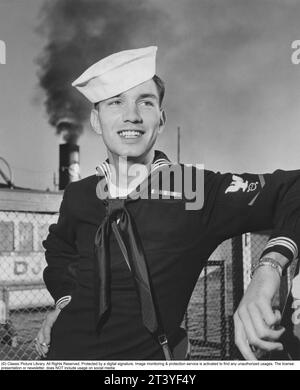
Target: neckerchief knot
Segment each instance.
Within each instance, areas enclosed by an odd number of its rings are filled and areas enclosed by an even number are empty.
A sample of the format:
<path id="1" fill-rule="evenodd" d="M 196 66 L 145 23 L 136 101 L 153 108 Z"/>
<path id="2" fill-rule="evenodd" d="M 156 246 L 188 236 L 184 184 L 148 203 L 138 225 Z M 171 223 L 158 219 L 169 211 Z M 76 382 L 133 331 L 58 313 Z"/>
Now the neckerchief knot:
<path id="1" fill-rule="evenodd" d="M 121 199 L 115 198 L 114 199 L 110 199 L 105 201 L 104 203 L 106 207 L 108 217 L 113 220 L 115 220 L 123 211 L 124 213 L 125 205 L 125 199 Z"/>

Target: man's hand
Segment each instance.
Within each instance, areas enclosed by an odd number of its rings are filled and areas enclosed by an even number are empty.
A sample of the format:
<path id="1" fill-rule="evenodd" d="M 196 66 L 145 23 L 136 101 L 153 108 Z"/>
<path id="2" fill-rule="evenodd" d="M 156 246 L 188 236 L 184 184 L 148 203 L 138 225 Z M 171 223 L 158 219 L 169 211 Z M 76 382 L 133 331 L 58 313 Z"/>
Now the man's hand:
<path id="1" fill-rule="evenodd" d="M 39 355 L 45 357 L 46 357 L 47 354 L 50 346 L 51 336 L 51 330 L 57 318 L 61 311 L 61 309 L 56 308 L 55 310 L 47 314 L 40 329 L 36 338 L 36 349 Z"/>
<path id="2" fill-rule="evenodd" d="M 272 309 L 272 301 L 279 289 L 280 285 L 280 279 L 276 270 L 268 266 L 262 266 L 255 271 L 253 278 L 247 289 L 243 298 L 234 316 L 235 332 L 235 343 L 246 360 L 257 360 L 254 351 L 256 349 L 267 352 L 283 349 L 283 345 L 277 341 L 286 329 L 275 330 L 274 326 L 280 322 L 281 318 L 280 312 Z"/>

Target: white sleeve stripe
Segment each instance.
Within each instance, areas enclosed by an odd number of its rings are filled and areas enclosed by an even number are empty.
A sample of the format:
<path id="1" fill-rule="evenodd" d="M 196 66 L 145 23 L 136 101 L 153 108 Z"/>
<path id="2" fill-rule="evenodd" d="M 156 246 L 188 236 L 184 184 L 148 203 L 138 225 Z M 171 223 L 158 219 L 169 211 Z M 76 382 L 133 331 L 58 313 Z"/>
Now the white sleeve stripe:
<path id="1" fill-rule="evenodd" d="M 59 299 L 56 303 L 56 304 L 60 304 L 62 302 L 71 300 L 71 297 L 69 296 L 67 297 L 63 297 Z"/>
<path id="2" fill-rule="evenodd" d="M 286 240 L 284 237 L 280 238 L 273 239 L 269 241 L 267 245 L 282 245 L 280 244 L 287 246 L 291 248 L 290 250 L 291 250 L 294 256 L 294 258 L 297 258 L 298 254 L 298 248 L 296 244 L 291 240 Z"/>
<path id="3" fill-rule="evenodd" d="M 65 296 L 60 298 L 56 303 L 56 306 L 60 305 L 61 303 L 67 301 L 69 302 L 71 300 L 71 296 L 69 295 L 70 296 Z"/>
<path id="4" fill-rule="evenodd" d="M 277 241 L 270 242 L 266 245 L 270 246 L 279 245 L 284 245 L 290 248 L 293 253 L 296 253 L 296 250 L 294 246 L 287 242 L 283 240 L 275 240 Z"/>
<path id="5" fill-rule="evenodd" d="M 296 251 L 298 250 L 297 246 L 295 242 L 289 238 L 281 236 L 282 237 L 277 237 L 270 240 L 269 242 L 273 242 L 275 239 L 275 241 L 279 239 L 287 241 L 294 246 Z"/>
<path id="6" fill-rule="evenodd" d="M 276 241 L 269 242 L 268 245 L 277 245 L 281 244 L 289 246 L 293 252 L 296 252 L 296 248 L 291 244 L 288 242 L 284 240 L 274 240 Z"/>
<path id="7" fill-rule="evenodd" d="M 269 242 L 264 249 L 268 249 L 273 247 L 277 245 L 285 246 L 287 248 L 292 252 L 294 258 L 297 258 L 298 254 L 298 250 L 295 250 L 294 246 L 287 242 L 283 240 L 276 240 L 272 242 Z"/>
<path id="8" fill-rule="evenodd" d="M 293 256 L 295 256 L 295 252 L 296 253 L 293 247 L 289 244 L 285 242 L 279 240 L 279 241 L 272 243 L 266 245 L 265 249 L 267 249 L 271 247 L 273 247 L 277 245 L 285 246 L 287 248 L 292 252 Z"/>

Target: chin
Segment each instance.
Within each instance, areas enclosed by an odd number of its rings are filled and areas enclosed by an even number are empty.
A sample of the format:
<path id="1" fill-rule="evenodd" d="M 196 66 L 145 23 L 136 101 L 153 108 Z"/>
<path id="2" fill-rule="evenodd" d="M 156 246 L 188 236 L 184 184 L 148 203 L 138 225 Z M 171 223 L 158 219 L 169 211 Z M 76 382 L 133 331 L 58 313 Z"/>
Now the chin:
<path id="1" fill-rule="evenodd" d="M 139 146 L 135 145 L 132 145 L 132 146 L 124 148 L 119 149 L 121 150 L 116 151 L 116 154 L 123 157 L 133 158 L 137 158 L 144 155 L 146 152 L 147 154 L 147 149 L 144 147 Z"/>

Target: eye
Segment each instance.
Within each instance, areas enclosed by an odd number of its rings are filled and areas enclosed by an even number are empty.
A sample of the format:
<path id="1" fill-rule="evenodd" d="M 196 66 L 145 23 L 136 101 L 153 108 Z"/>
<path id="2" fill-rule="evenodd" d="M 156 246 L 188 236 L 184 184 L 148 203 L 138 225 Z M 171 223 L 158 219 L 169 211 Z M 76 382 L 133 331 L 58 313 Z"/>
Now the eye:
<path id="1" fill-rule="evenodd" d="M 141 104 L 148 107 L 152 107 L 154 106 L 154 102 L 150 100 L 144 100 L 139 104 Z"/>
<path id="2" fill-rule="evenodd" d="M 108 102 L 108 105 L 111 106 L 116 106 L 121 104 L 123 102 L 119 99 L 114 99 L 116 100 L 112 100 Z"/>

